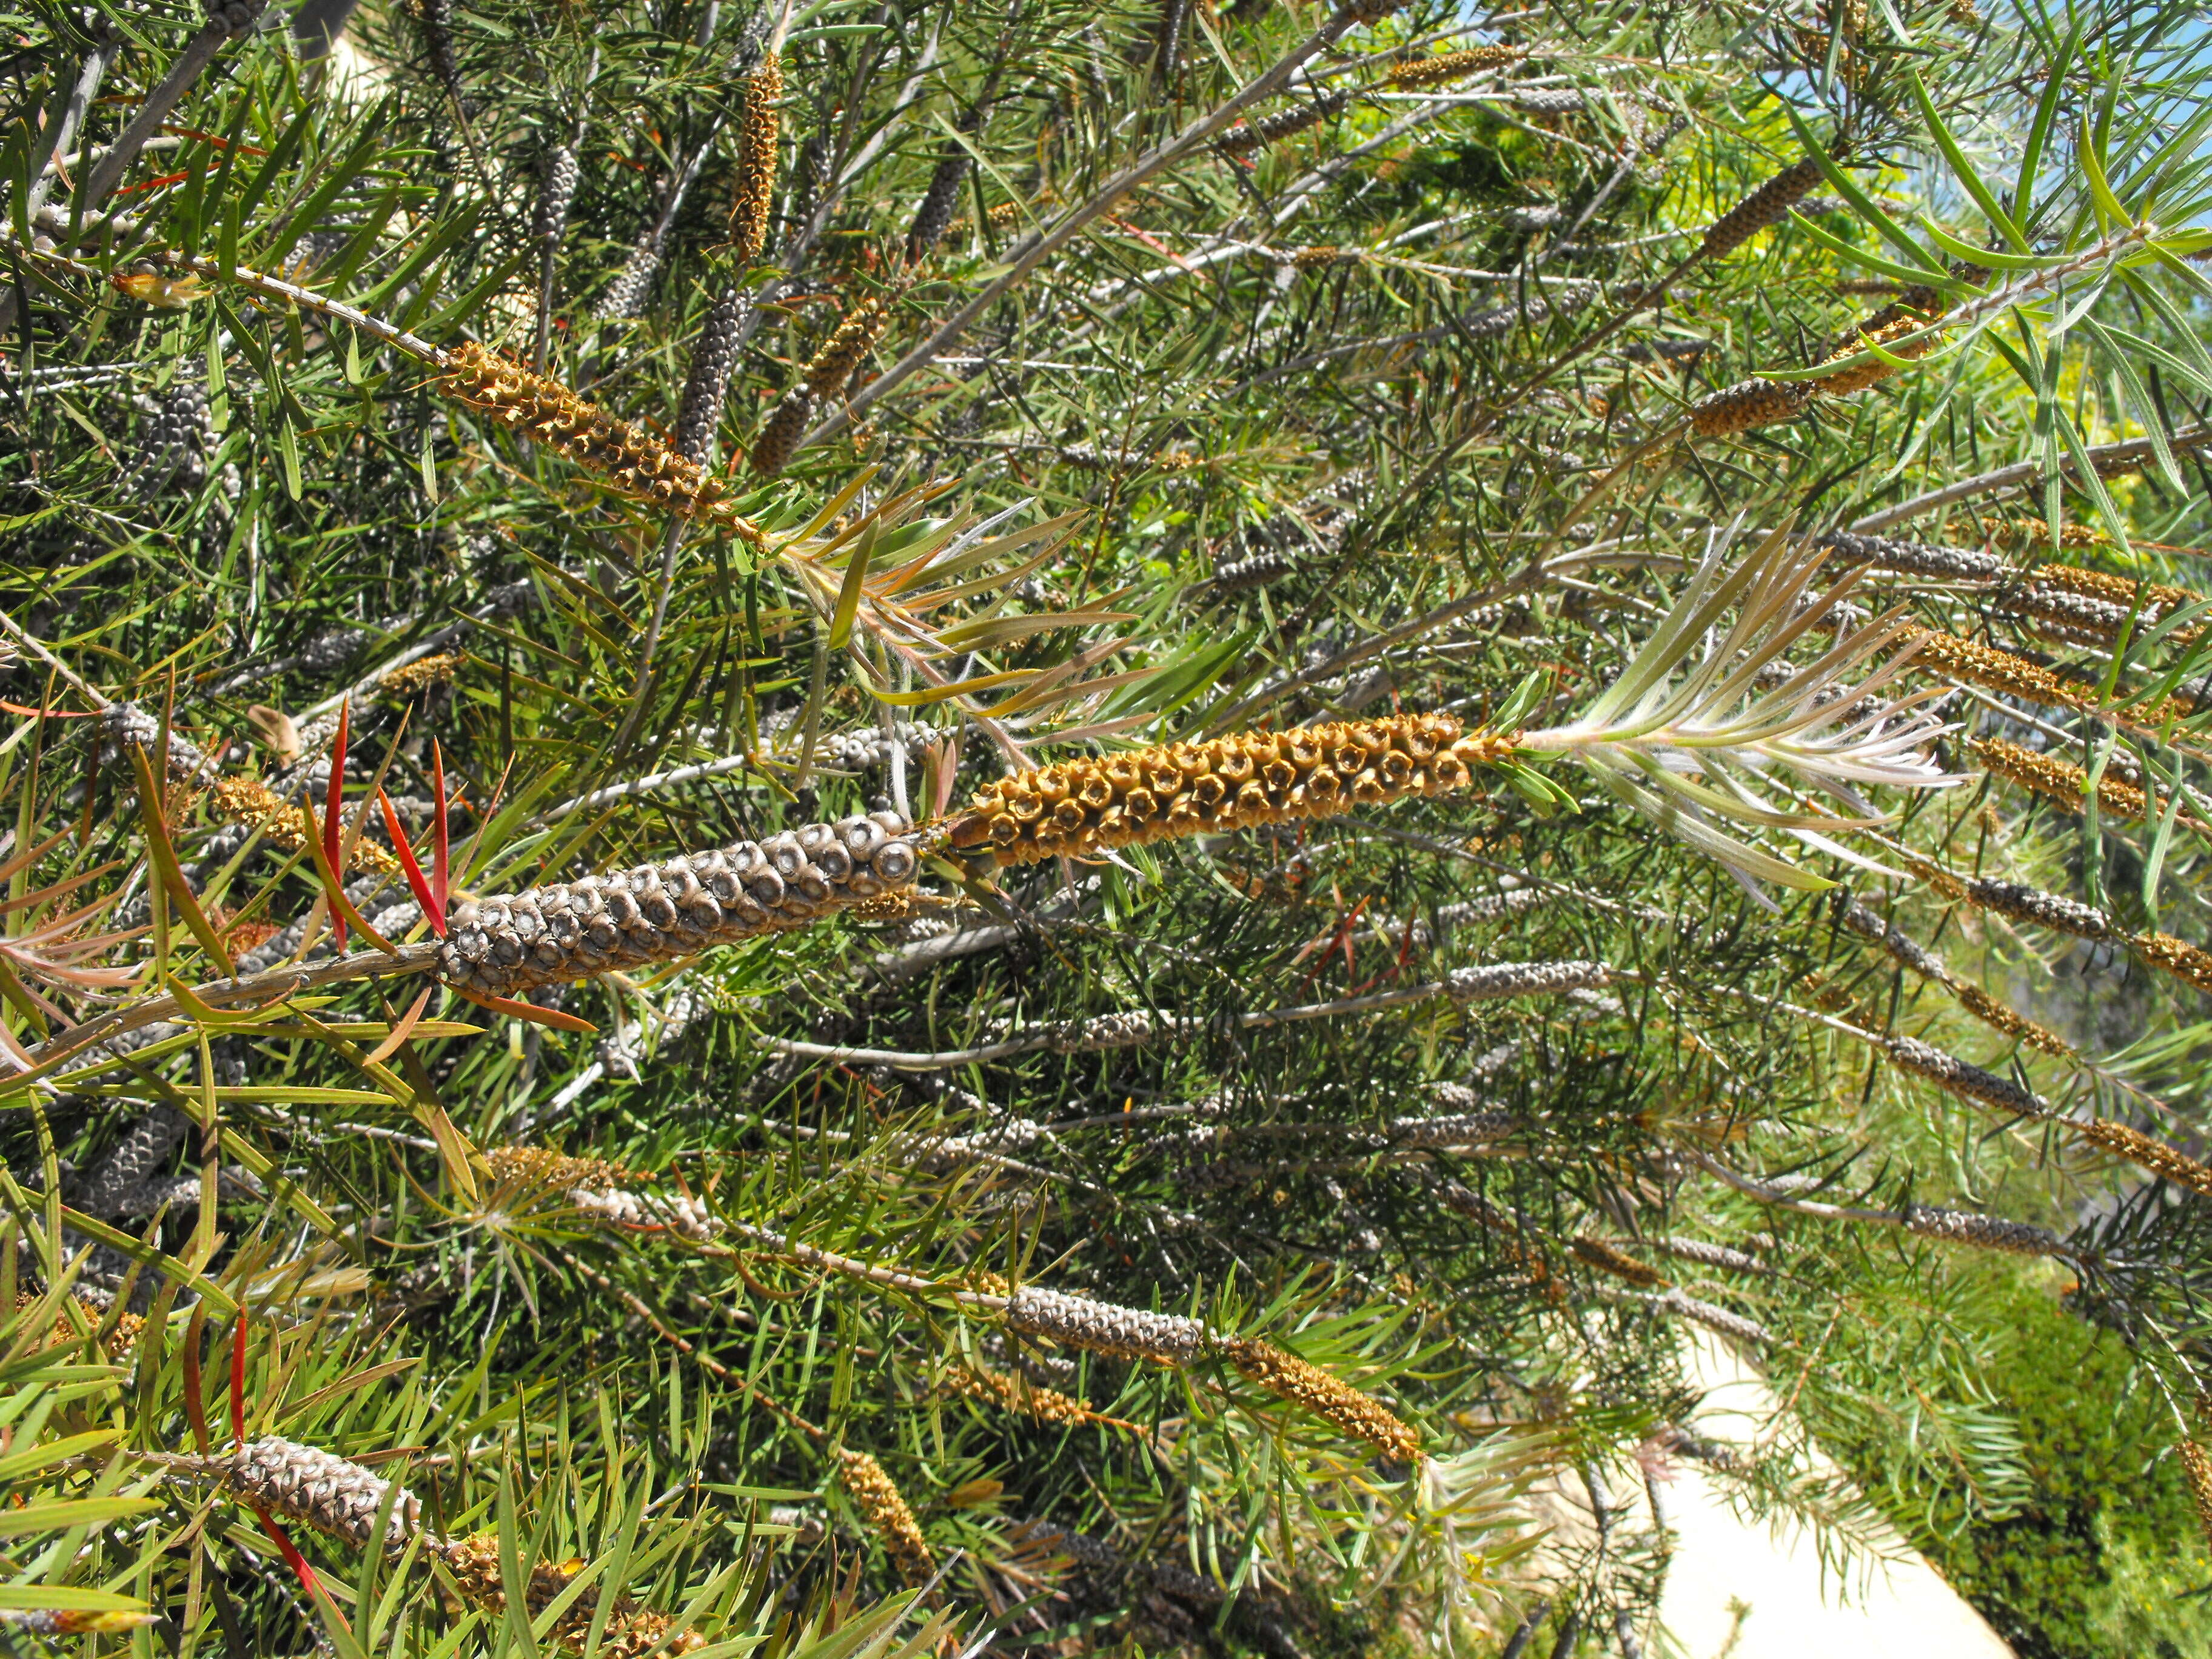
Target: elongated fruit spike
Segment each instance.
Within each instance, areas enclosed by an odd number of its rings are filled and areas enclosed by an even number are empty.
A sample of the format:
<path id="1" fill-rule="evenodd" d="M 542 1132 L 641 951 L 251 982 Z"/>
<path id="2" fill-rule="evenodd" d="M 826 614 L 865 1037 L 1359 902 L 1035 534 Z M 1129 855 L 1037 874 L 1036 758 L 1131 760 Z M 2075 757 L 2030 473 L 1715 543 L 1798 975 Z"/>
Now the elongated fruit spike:
<path id="1" fill-rule="evenodd" d="M 1497 763 L 1511 751 L 1513 738 L 1489 734 L 1463 737 L 1459 722 L 1446 714 L 1411 714 L 1164 745 L 1098 759 L 1071 760 L 1000 781 L 979 792 L 949 827 L 952 847 L 988 852 L 1001 865 L 1024 865 L 1060 854 L 1087 856 L 1111 848 L 1182 836 L 1330 816 L 1417 794 L 1433 795 L 1465 787 L 1474 767 Z"/>

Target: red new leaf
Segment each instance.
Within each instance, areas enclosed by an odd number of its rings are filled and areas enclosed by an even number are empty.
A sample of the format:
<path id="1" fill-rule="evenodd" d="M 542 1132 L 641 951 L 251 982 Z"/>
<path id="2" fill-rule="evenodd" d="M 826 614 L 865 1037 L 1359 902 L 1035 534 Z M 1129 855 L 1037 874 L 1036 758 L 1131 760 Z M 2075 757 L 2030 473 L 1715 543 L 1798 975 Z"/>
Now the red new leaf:
<path id="1" fill-rule="evenodd" d="M 447 931 L 442 898 L 424 877 L 395 808 L 380 786 L 376 794 L 397 856 L 410 886 L 437 936 L 443 938 Z"/>
<path id="2" fill-rule="evenodd" d="M 450 866 L 448 793 L 441 748 L 434 738 L 434 827 L 432 887 L 441 923 L 448 901 Z M 445 930 L 441 924 L 438 929 L 441 936 Z"/>
<path id="3" fill-rule="evenodd" d="M 331 751 L 329 780 L 322 831 L 324 853 L 335 880 L 343 881 L 341 848 L 343 773 L 347 755 L 349 725 L 349 701 L 342 704 L 337 726 Z M 348 937 L 347 922 L 338 905 L 334 902 L 330 909 L 336 949 L 343 951 Z"/>

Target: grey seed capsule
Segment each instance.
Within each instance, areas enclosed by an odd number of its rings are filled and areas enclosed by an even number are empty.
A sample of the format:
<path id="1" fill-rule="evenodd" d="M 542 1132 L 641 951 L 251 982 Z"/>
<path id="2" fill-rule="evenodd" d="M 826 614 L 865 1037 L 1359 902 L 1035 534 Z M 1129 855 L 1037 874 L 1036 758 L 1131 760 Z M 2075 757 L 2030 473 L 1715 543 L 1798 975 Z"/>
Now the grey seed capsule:
<path id="1" fill-rule="evenodd" d="M 806 854 L 794 836 L 785 833 L 762 844 L 762 851 L 778 875 L 789 882 L 807 863 Z"/>

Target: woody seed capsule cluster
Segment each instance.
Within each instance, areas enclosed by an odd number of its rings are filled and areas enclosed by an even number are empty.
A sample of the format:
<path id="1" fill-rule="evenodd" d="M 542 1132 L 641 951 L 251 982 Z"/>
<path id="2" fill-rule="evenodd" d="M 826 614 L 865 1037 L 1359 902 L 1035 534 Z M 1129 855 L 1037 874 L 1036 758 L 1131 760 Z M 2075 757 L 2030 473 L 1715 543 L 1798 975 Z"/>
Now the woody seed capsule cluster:
<path id="1" fill-rule="evenodd" d="M 1480 70 L 1509 64 L 1522 55 L 1521 48 L 1504 45 L 1488 45 L 1431 57 L 1420 58 L 1393 66 L 1385 77 L 1387 84 L 1395 90 L 1417 90 L 1444 85 Z"/>
<path id="2" fill-rule="evenodd" d="M 1299 1406 L 1353 1437 L 1376 1447 L 1395 1462 L 1411 1463 L 1420 1458 L 1422 1443 L 1416 1431 L 1376 1401 L 1323 1370 L 1261 1339 L 1228 1339 L 1218 1342 L 1219 1351 L 1240 1373 L 1273 1395 Z"/>
<path id="3" fill-rule="evenodd" d="M 2030 1224 L 1960 1211 L 1913 1205 L 1905 1210 L 1905 1229 L 1917 1236 L 2033 1257 L 2057 1255 L 2063 1247 L 2059 1239 L 2047 1230 Z"/>
<path id="4" fill-rule="evenodd" d="M 876 1535 L 903 1581 L 911 1585 L 925 1584 L 936 1571 L 935 1559 L 908 1504 L 877 1460 L 866 1453 L 842 1447 L 836 1452 L 839 1482 Z"/>
<path id="5" fill-rule="evenodd" d="M 1876 565 L 1889 570 L 1942 580 L 1992 580 L 2002 577 L 2008 569 L 2004 559 L 1992 553 L 1967 549 L 1899 540 L 1880 536 L 1836 531 L 1824 538 L 1821 544 L 1832 550 L 1838 561 Z"/>
<path id="6" fill-rule="evenodd" d="M 2161 1178 L 2208 1197 L 2212 1197 L 2212 1168 L 2124 1123 L 2100 1118 L 2094 1118 L 2069 1126 L 2080 1139 Z"/>
<path id="7" fill-rule="evenodd" d="M 1213 574 L 1204 585 L 1208 594 L 1218 597 L 1231 596 L 1268 585 L 1290 574 L 1293 567 L 1288 556 L 1283 550 L 1272 549 L 1219 565 Z"/>
<path id="8" fill-rule="evenodd" d="M 417 15 L 436 80 L 458 101 L 461 96 L 459 75 L 452 29 L 452 0 L 418 0 Z"/>
<path id="9" fill-rule="evenodd" d="M 1804 383 L 1780 383 L 1756 378 L 1744 380 L 1698 398 L 1691 407 L 1691 429 L 1700 437 L 1728 436 L 1796 418 L 1810 403 L 1813 396 Z"/>
<path id="10" fill-rule="evenodd" d="M 204 1460 L 200 1468 L 234 1493 L 280 1517 L 301 1522 L 361 1549 L 374 1540 L 376 1520 L 392 1486 L 358 1463 L 279 1437 L 264 1435 L 228 1455 Z M 396 1553 L 420 1526 L 419 1501 L 403 1488 L 393 1504 L 383 1545 L 387 1553 Z"/>
<path id="11" fill-rule="evenodd" d="M 1516 106 L 1527 112 L 1539 114 L 1564 114 L 1577 112 L 1584 107 L 1586 100 L 1583 92 L 1571 88 L 1527 88 L 1516 92 L 1513 100 Z"/>
<path id="12" fill-rule="evenodd" d="M 557 146 L 548 156 L 540 192 L 533 210 L 532 234 L 543 248 L 549 251 L 558 247 L 580 178 L 579 159 L 574 146 L 565 143 Z"/>
<path id="13" fill-rule="evenodd" d="M 1724 258 L 1758 232 L 1780 221 L 1819 181 L 1822 174 L 1817 163 L 1806 158 L 1768 179 L 1709 228 L 1697 252 L 1700 259 Z"/>
<path id="14" fill-rule="evenodd" d="M 784 88 L 780 57 L 771 52 L 747 80 L 744 117 L 740 131 L 738 179 L 729 223 L 730 235 L 741 263 L 757 262 L 764 250 L 774 189 L 780 133 L 780 113 L 776 106 Z"/>
<path id="15" fill-rule="evenodd" d="M 740 842 L 728 847 L 462 905 L 454 914 L 439 963 L 443 976 L 465 988 L 499 995 L 689 955 L 712 946 L 799 926 L 912 883 L 921 867 L 905 819 L 888 811 L 787 831 L 763 842 Z"/>
<path id="16" fill-rule="evenodd" d="M 1411 714 L 1354 723 L 1334 723 L 1279 733 L 1249 732 L 1203 742 L 1163 745 L 1104 758 L 1066 761 L 982 788 L 948 828 L 954 848 L 988 851 L 1001 865 L 1024 865 L 1062 854 L 1080 856 L 1170 837 L 1328 816 L 1418 794 L 1435 795 L 1465 786 L 1474 766 L 1494 763 L 1510 751 L 1512 739 L 1492 734 L 1462 738 L 1458 721 L 1446 715 Z"/>
<path id="17" fill-rule="evenodd" d="M 1686 1261 L 1727 1271 L 1761 1274 L 1768 1271 L 1765 1264 L 1751 1255 L 1724 1246 L 1675 1235 L 1656 1241 L 1667 1254 Z"/>
<path id="18" fill-rule="evenodd" d="M 1734 1340 L 1761 1345 L 1771 1340 L 1771 1333 L 1760 1323 L 1722 1307 L 1689 1296 L 1677 1288 L 1668 1291 L 1658 1301 L 1659 1307 Z"/>
<path id="19" fill-rule="evenodd" d="M 1206 1346 L 1207 1333 L 1200 1322 L 1182 1316 L 1135 1310 L 1032 1286 L 1024 1286 L 1010 1300 L 1006 1313 L 1008 1327 L 1017 1332 L 1124 1359 L 1145 1358 L 1178 1365 L 1195 1358 Z"/>
<path id="20" fill-rule="evenodd" d="M 586 401 L 560 383 L 470 341 L 448 354 L 440 381 L 445 393 L 547 447 L 596 477 L 611 493 L 680 514 L 709 518 L 758 545 L 765 541 L 762 532 L 730 507 L 726 484 L 659 439 Z"/>
<path id="21" fill-rule="evenodd" d="M 795 453 L 812 416 L 814 398 L 807 385 L 800 384 L 786 392 L 758 433 L 748 459 L 753 471 L 763 477 L 772 477 L 781 473 Z"/>
<path id="22" fill-rule="evenodd" d="M 1243 156 L 1313 126 L 1340 112 L 1349 101 L 1348 93 L 1333 89 L 1323 94 L 1311 104 L 1268 115 L 1251 122 L 1240 122 L 1228 130 L 1216 143 L 1221 153 L 1230 156 Z"/>
<path id="23" fill-rule="evenodd" d="M 2092 940 L 2103 940 L 2113 937 L 2114 929 L 2102 912 L 2075 900 L 2024 884 L 1981 878 L 1966 884 L 1966 896 L 1976 905 L 2006 916 Z"/>
<path id="24" fill-rule="evenodd" d="M 1565 960 L 1478 964 L 1450 971 L 1444 981 L 1447 994 L 1458 1002 L 1495 1000 L 1512 996 L 1554 994 L 1579 989 L 1601 988 L 1609 982 L 1610 968 L 1596 960 Z"/>
<path id="25" fill-rule="evenodd" d="M 577 1186 L 564 1195 L 578 1211 L 607 1224 L 629 1229 L 661 1231 L 699 1242 L 712 1240 L 721 1230 L 711 1212 L 701 1200 L 683 1193 L 642 1194 L 617 1188 L 605 1190 Z"/>
<path id="26" fill-rule="evenodd" d="M 728 386 L 738 365 L 740 334 L 754 307 L 750 291 L 733 286 L 726 289 L 710 308 L 693 349 L 679 407 L 676 432 L 676 449 L 686 460 L 704 464 L 720 425 Z"/>
<path id="27" fill-rule="evenodd" d="M 2033 1095 L 2009 1079 L 1982 1069 L 1918 1040 L 1905 1036 L 1889 1039 L 1887 1046 L 1892 1060 L 1899 1069 L 1929 1080 L 1958 1097 L 2006 1114 L 2025 1117 L 2042 1116 L 2042 1106 Z"/>

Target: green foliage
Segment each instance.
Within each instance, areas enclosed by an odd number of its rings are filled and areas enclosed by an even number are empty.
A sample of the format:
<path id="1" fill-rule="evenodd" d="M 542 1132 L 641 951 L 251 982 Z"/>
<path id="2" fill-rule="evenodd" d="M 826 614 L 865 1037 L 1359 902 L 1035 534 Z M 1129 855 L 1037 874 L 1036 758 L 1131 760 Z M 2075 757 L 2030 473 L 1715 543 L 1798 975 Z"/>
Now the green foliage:
<path id="1" fill-rule="evenodd" d="M 787 1659 L 1174 1648 L 1315 1659 L 1649 1630 L 1668 1556 L 1642 1475 L 1698 1456 L 1753 1504 L 1812 1518 L 1838 1565 L 1893 1520 L 2048 1651 L 2201 1650 L 2173 1443 L 2197 1424 L 2212 1243 L 2201 949 L 2211 872 L 2202 604 L 2206 554 L 2206 31 L 2197 0 L 2037 11 L 1587 4 L 1488 17 L 1452 4 L 380 3 L 270 13 L 0 0 L 0 1620 L 149 1654 L 752 1653 Z M 918 869 L 751 925 L 707 853 L 877 812 Z M 641 867 L 620 973 L 569 939 L 576 979 L 489 1000 L 453 966 L 536 948 L 494 896 Z M 1068 858 L 1000 868 L 962 803 L 1006 772 L 1079 761 L 1122 815 Z M 1389 718 L 1399 748 L 1287 754 L 1242 822 L 1165 818 L 1212 781 L 1142 746 Z M 1709 1444 L 1681 1359 L 1686 1326 L 1736 1344 L 1786 1403 L 1742 1444 Z M 346 1513 L 203 1462 L 273 1434 L 370 1507 Z M 2043 750 L 2042 793 L 1946 775 L 1992 734 Z M 747 461 L 802 382 L 814 398 L 787 467 Z M 2016 1279 L 2014 1255 L 2057 1257 L 2081 1283 L 2062 1314 Z M 1512 49 L 1438 88 L 1405 67 L 1474 43 Z M 1772 422 L 1723 428 L 1705 400 L 1749 376 Z M 2131 1166 L 2081 1138 L 2093 1115 L 2153 1137 Z M 1914 629 L 2014 653 L 1940 671 Z M 1761 190 L 1811 155 L 1822 179 L 1791 211 Z M 767 248 L 732 246 L 732 207 L 766 192 Z M 329 942 L 337 900 L 393 946 Z M 1441 757 L 1404 717 L 1434 713 L 1467 733 Z M 454 915 L 442 945 L 401 867 Z"/>

